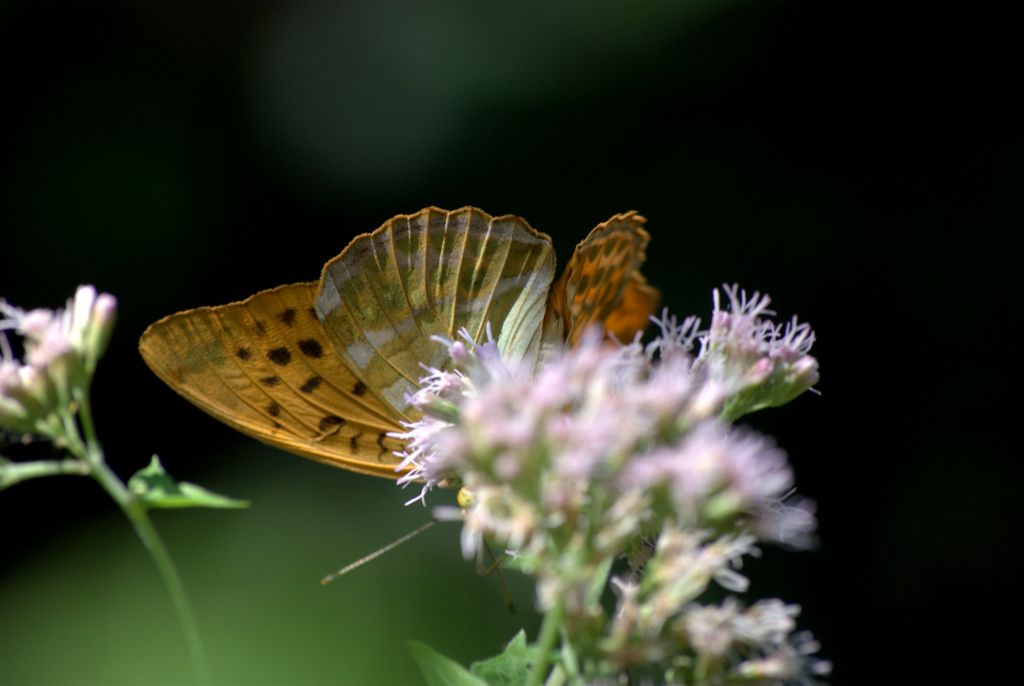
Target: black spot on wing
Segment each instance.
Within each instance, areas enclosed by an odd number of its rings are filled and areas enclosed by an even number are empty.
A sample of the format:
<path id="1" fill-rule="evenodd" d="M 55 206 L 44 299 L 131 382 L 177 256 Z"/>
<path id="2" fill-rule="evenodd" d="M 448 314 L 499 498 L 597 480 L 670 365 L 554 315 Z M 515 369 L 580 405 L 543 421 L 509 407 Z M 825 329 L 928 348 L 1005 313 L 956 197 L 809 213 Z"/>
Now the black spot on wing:
<path id="1" fill-rule="evenodd" d="M 245 347 L 237 347 L 236 354 L 238 358 L 244 361 L 251 359 L 252 355 L 251 350 Z"/>
<path id="2" fill-rule="evenodd" d="M 292 356 L 289 350 L 285 347 L 272 348 L 267 353 L 267 359 L 273 363 L 282 366 L 290 363 Z"/>
<path id="3" fill-rule="evenodd" d="M 300 387 L 300 391 L 307 394 L 311 393 L 322 384 L 323 378 L 318 375 L 313 375 L 304 382 Z"/>
<path id="4" fill-rule="evenodd" d="M 352 393 L 357 396 L 365 395 L 367 388 L 365 384 L 361 381 L 357 381 L 354 385 L 352 389 Z"/>
<path id="5" fill-rule="evenodd" d="M 319 420 L 319 429 L 323 432 L 339 427 L 345 423 L 344 419 L 336 415 L 326 415 Z"/>
<path id="6" fill-rule="evenodd" d="M 293 326 L 296 316 L 296 310 L 293 308 L 287 308 L 278 314 L 277 317 L 282 323 L 289 327 Z"/>
<path id="7" fill-rule="evenodd" d="M 259 335 L 264 336 L 267 334 L 265 322 L 258 320 L 255 323 L 255 328 Z"/>
<path id="8" fill-rule="evenodd" d="M 352 436 L 349 441 L 350 449 L 353 453 L 359 453 L 359 440 L 362 436 L 364 432 L 360 431 Z"/>
<path id="9" fill-rule="evenodd" d="M 266 376 L 259 379 L 260 383 L 266 386 L 275 386 L 279 384 L 281 380 L 278 376 L 274 375 L 269 375 L 271 376 Z"/>
<path id="10" fill-rule="evenodd" d="M 281 407 L 276 401 L 272 401 L 267 407 L 267 411 L 270 416 L 275 417 L 279 416 L 281 412 Z"/>
<path id="11" fill-rule="evenodd" d="M 302 353 L 308 357 L 315 358 L 321 358 L 323 355 L 323 349 L 321 344 L 316 340 L 311 338 L 299 340 L 297 345 Z"/>
<path id="12" fill-rule="evenodd" d="M 308 307 L 307 312 L 311 318 L 317 321 L 319 321 L 319 317 L 318 316 L 315 308 L 313 307 Z"/>

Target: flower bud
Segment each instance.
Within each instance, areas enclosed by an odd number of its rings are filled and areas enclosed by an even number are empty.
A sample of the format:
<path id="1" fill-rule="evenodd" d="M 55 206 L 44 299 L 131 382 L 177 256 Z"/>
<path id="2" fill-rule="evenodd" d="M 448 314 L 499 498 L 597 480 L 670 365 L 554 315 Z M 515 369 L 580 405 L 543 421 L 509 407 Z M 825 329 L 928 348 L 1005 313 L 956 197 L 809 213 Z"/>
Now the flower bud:
<path id="1" fill-rule="evenodd" d="M 455 341 L 449 346 L 448 351 L 453 364 L 457 367 L 467 363 L 470 359 L 469 351 L 464 343 L 460 341 Z"/>
<path id="2" fill-rule="evenodd" d="M 28 419 L 27 413 L 22 405 L 13 399 L 5 395 L 0 388 L 0 428 L 17 433 L 26 433 L 30 431 L 32 426 Z"/>
<path id="3" fill-rule="evenodd" d="M 115 297 L 106 293 L 99 295 L 96 299 L 85 341 L 86 368 L 91 374 L 98 360 L 104 353 L 110 340 L 116 320 L 117 302 Z"/>
<path id="4" fill-rule="evenodd" d="M 12 361 L 0 362 L 0 427 L 13 431 L 26 433 L 35 431 L 40 423 L 51 413 L 54 402 L 54 390 L 48 377 L 32 366 L 22 365 Z"/>
<path id="5" fill-rule="evenodd" d="M 80 285 L 76 291 L 75 295 L 69 305 L 71 315 L 70 326 L 68 332 L 69 337 L 79 350 L 83 350 L 88 331 L 91 327 L 92 321 L 93 307 L 97 296 L 95 287 L 88 285 Z"/>

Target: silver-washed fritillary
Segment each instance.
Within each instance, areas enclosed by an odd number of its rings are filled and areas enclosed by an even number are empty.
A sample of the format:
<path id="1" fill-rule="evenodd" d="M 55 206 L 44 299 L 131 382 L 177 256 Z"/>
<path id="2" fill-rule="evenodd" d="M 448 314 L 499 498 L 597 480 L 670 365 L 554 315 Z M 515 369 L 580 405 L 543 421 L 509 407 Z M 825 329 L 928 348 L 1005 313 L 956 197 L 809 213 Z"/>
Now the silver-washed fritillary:
<path id="1" fill-rule="evenodd" d="M 287 285 L 258 293 L 239 303 L 193 309 L 171 315 L 151 325 L 140 338 L 140 351 L 147 364 L 168 385 L 203 410 L 237 430 L 281 449 L 360 473 L 396 478 L 398 440 L 388 436 L 417 414 L 405 401 L 423 372 L 421 365 L 442 366 L 447 351 L 430 340 L 436 334 L 452 339 L 463 326 L 479 341 L 488 322 L 505 358 L 536 363 L 545 347 L 576 343 L 586 326 L 601 325 L 619 340 L 628 340 L 645 326 L 660 297 L 639 272 L 648 238 L 643 217 L 633 212 L 617 215 L 596 227 L 578 246 L 554 287 L 555 257 L 550 238 L 514 215 L 492 217 L 478 208 L 467 207 L 450 212 L 435 208 L 393 218 L 372 233 L 360 235 L 323 268 L 319 281 Z"/>

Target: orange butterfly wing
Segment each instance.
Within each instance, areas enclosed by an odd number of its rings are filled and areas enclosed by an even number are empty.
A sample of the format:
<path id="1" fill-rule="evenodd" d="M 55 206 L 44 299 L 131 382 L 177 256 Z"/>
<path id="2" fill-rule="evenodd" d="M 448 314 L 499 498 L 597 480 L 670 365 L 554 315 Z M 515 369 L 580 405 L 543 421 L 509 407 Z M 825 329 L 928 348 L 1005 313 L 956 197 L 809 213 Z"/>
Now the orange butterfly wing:
<path id="1" fill-rule="evenodd" d="M 423 360 L 442 365 L 443 351 L 428 340 L 433 333 L 451 337 L 463 325 L 480 337 L 485 321 L 490 321 L 504 354 L 527 360 L 536 359 L 543 339 L 545 346 L 575 345 L 586 327 L 599 324 L 619 340 L 628 340 L 645 326 L 660 297 L 639 272 L 648 240 L 643 218 L 634 212 L 618 215 L 598 226 L 581 242 L 549 295 L 554 263 L 549 239 L 515 216 L 492 217 L 474 207 L 448 212 L 430 207 L 413 215 L 400 215 L 372 233 L 360 236 L 324 269 L 320 282 L 278 287 L 229 305 L 199 308 L 171 315 L 150 326 L 140 339 L 140 352 L 151 369 L 177 392 L 208 413 L 241 432 L 282 449 L 360 473 L 394 478 L 401 442 L 386 435 L 401 430 L 400 422 L 417 414 L 403 403 Z"/>
<path id="2" fill-rule="evenodd" d="M 401 448 L 401 442 L 385 434 L 401 430 L 396 412 L 376 398 L 337 358 L 314 308 L 315 283 L 300 283 L 263 291 L 241 302 L 215 307 L 203 307 L 171 315 L 151 325 L 140 338 L 140 352 L 151 369 L 174 390 L 211 415 L 239 431 L 271 445 L 336 466 L 362 473 L 396 479 L 394 450 Z"/>
<path id="3" fill-rule="evenodd" d="M 629 341 L 648 324 L 649 318 L 660 302 L 660 293 L 648 284 L 639 270 L 646 257 L 645 251 L 650 236 L 643 227 L 646 219 L 634 211 L 615 216 L 594 228 L 577 247 L 549 296 L 545 328 L 545 340 L 565 340 L 571 345 L 577 344 L 584 331 L 590 326 L 601 325 L 606 333 L 621 341 Z"/>

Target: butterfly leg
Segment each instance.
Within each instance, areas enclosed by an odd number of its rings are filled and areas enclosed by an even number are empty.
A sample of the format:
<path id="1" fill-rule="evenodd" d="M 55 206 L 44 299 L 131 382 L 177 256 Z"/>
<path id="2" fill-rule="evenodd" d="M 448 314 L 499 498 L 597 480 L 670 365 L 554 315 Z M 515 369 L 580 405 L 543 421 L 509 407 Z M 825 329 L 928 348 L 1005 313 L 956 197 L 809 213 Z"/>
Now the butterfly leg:
<path id="1" fill-rule="evenodd" d="M 477 571 L 482 576 L 486 576 L 492 573 L 496 573 L 502 589 L 504 602 L 507 610 L 510 614 L 516 614 L 516 609 L 511 597 L 509 589 L 505 579 L 501 571 L 501 565 L 508 556 L 503 553 L 500 558 L 496 558 L 487 542 L 485 540 L 484 547 L 491 563 L 485 567 L 482 564 L 482 560 L 478 559 Z"/>

